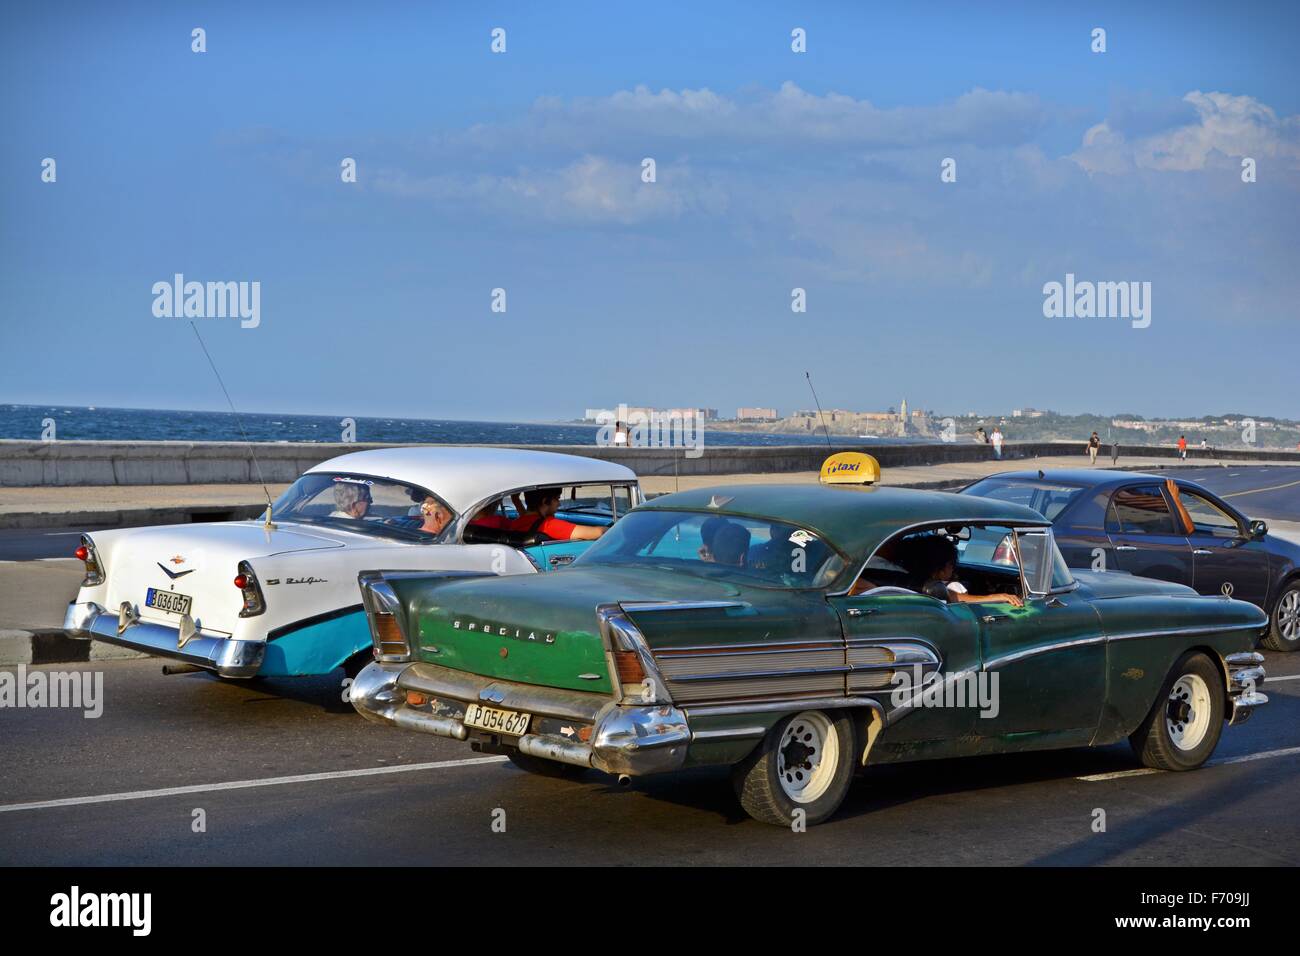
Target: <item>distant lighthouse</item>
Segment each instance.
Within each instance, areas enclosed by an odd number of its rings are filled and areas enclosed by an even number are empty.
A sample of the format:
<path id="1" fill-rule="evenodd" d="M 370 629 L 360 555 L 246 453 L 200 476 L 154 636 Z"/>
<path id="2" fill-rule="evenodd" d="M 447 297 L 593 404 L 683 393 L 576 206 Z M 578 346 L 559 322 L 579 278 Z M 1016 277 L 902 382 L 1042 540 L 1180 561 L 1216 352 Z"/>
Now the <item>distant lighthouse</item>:
<path id="1" fill-rule="evenodd" d="M 898 433 L 900 437 L 905 437 L 907 432 L 908 419 L 907 402 L 904 398 L 900 404 L 899 423 Z"/>

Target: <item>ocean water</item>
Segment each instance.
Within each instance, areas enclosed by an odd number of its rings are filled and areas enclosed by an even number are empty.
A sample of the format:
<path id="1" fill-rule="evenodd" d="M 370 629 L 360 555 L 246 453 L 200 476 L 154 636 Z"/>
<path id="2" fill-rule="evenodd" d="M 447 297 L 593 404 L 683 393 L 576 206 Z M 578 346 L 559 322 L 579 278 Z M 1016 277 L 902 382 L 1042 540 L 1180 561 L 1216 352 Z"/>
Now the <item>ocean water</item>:
<path id="1" fill-rule="evenodd" d="M 0 404 L 0 438 L 38 440 L 44 438 L 45 420 L 53 420 L 56 440 L 95 440 L 118 441 L 155 440 L 198 441 L 240 441 L 243 436 L 235 416 L 228 412 L 128 409 L 63 405 L 41 406 Z M 355 442 L 476 444 L 589 445 L 595 442 L 597 425 L 427 420 L 415 418 L 355 417 Z M 340 442 L 343 416 L 242 413 L 239 417 L 248 441 Z M 783 435 L 746 433 L 710 429 L 707 422 L 704 427 L 705 446 L 765 446 L 825 443 L 821 432 Z M 872 444 L 905 442 L 909 439 L 871 439 Z M 852 439 L 832 435 L 832 441 L 840 445 Z"/>

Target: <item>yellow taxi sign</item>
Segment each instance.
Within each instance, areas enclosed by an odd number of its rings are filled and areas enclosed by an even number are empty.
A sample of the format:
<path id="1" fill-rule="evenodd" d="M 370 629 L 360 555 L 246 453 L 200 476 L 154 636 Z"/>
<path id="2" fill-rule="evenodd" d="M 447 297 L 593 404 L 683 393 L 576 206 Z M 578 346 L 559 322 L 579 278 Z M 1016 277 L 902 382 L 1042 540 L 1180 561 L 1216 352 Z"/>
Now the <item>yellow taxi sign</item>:
<path id="1" fill-rule="evenodd" d="M 856 452 L 841 452 L 831 456 L 824 461 L 820 473 L 820 482 L 830 484 L 873 484 L 880 479 L 880 467 L 878 462 L 872 455 Z"/>

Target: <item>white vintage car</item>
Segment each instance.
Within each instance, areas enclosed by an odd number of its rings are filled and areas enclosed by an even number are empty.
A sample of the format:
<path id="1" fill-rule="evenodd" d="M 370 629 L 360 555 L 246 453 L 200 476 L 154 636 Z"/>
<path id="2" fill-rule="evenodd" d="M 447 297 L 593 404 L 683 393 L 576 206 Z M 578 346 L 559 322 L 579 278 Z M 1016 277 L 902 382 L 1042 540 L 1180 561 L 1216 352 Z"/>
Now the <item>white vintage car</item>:
<path id="1" fill-rule="evenodd" d="M 556 453 L 484 447 L 420 446 L 355 452 L 326 461 L 304 473 L 274 504 L 267 519 L 101 531 L 83 535 L 76 555 L 85 563 L 86 576 L 63 624 L 71 636 L 104 641 L 174 660 L 167 672 L 202 669 L 230 678 L 325 674 L 340 666 L 353 674 L 372 659 L 372 641 L 357 582 L 358 572 L 371 569 L 523 574 L 547 571 L 572 562 L 600 526 L 608 526 L 643 499 L 634 472 L 616 463 Z M 521 496 L 559 488 L 559 509 L 551 521 L 519 513 Z"/>

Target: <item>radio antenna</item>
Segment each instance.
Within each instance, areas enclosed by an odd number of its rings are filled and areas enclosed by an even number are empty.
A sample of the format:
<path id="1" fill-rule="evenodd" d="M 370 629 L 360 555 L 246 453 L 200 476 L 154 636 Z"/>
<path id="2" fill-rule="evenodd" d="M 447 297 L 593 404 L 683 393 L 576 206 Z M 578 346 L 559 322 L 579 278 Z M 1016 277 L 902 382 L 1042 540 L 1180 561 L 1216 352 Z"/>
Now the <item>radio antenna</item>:
<path id="1" fill-rule="evenodd" d="M 240 416 L 234 405 L 229 393 L 219 372 L 194 322 L 190 321 L 190 325 L 211 368 L 223 392 L 240 431 L 244 443 L 247 447 L 261 486 L 268 504 L 265 516 L 265 527 L 269 530 L 274 528 L 271 519 L 271 514 L 273 502 L 251 443 L 248 438 Z"/>
<path id="2" fill-rule="evenodd" d="M 828 449 L 833 451 L 828 429 L 815 389 L 811 380 L 810 373 L 806 371 L 805 376 L 812 392 L 817 409 L 822 423 Z"/>

